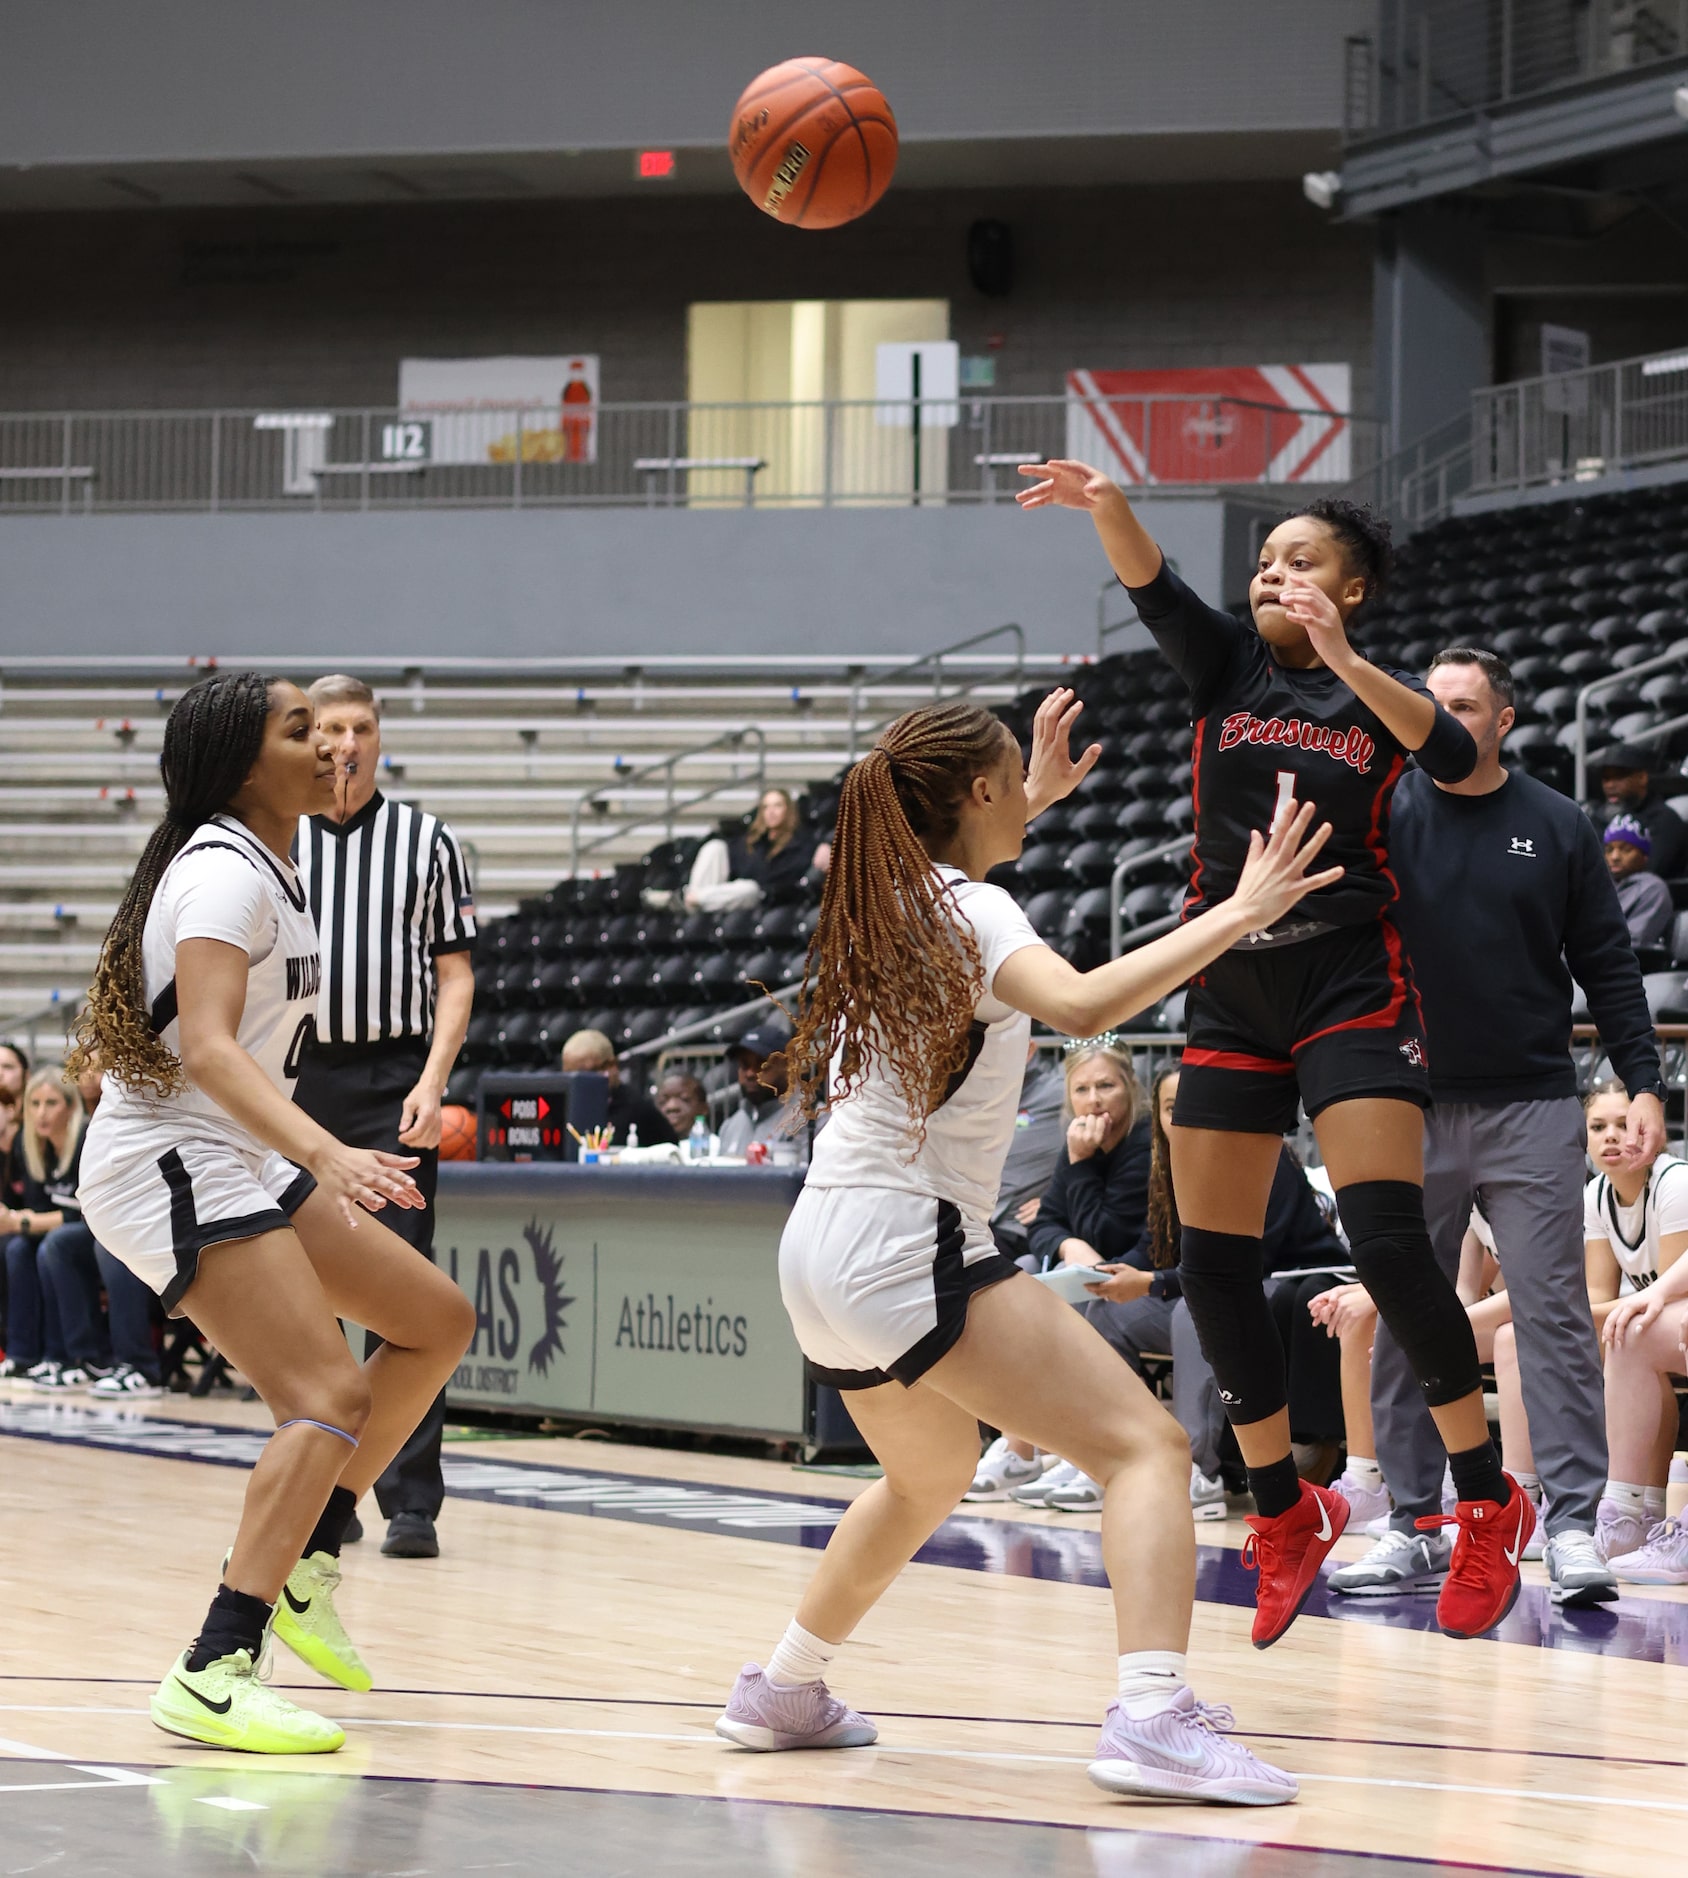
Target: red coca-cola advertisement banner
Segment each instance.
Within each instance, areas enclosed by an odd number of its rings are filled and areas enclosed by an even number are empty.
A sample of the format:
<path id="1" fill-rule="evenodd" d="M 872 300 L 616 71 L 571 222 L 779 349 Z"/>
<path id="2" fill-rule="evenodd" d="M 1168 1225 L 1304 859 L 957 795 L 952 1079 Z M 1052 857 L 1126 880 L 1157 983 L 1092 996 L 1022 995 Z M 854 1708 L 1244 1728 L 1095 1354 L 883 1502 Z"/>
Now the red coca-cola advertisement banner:
<path id="1" fill-rule="evenodd" d="M 1075 370 L 1067 374 L 1069 456 L 1092 463 L 1123 484 L 1188 483 L 1276 483 L 1344 481 L 1350 474 L 1350 367 L 1342 363 L 1135 370 Z"/>

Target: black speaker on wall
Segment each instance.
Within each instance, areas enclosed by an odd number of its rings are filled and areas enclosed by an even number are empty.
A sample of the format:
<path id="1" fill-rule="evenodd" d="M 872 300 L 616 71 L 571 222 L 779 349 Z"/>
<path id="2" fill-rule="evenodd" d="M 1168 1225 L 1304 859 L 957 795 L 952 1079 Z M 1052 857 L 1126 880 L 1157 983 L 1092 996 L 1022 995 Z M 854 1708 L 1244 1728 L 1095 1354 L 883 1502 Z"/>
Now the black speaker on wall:
<path id="1" fill-rule="evenodd" d="M 1005 222 L 987 217 L 974 222 L 969 228 L 967 238 L 967 261 L 970 280 L 976 290 L 987 297 L 1003 297 L 1010 293 L 1013 284 L 1014 260 L 1012 231 Z"/>

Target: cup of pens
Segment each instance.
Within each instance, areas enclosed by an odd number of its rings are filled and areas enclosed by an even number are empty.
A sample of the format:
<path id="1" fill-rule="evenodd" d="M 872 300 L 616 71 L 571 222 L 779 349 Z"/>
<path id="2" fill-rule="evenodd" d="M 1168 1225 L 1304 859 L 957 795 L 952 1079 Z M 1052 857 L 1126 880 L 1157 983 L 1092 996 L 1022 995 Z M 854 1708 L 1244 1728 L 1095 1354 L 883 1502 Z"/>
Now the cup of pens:
<path id="1" fill-rule="evenodd" d="M 616 1130 L 613 1125 L 591 1129 L 583 1133 L 569 1124 L 568 1131 L 578 1145 L 580 1163 L 590 1165 L 606 1163 L 611 1159 L 610 1151 Z"/>

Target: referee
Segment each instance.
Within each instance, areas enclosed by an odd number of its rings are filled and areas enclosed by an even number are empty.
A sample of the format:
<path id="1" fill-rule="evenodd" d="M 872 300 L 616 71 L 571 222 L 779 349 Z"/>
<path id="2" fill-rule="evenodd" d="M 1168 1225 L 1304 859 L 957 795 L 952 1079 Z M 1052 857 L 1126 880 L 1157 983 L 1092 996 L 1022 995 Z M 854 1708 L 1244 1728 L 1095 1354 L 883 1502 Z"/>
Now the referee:
<path id="1" fill-rule="evenodd" d="M 369 685 L 349 675 L 331 675 L 309 687 L 318 734 L 335 752 L 337 806 L 332 814 L 301 818 L 296 857 L 318 931 L 322 968 L 316 1039 L 301 1068 L 295 1100 L 314 1118 L 350 1145 L 418 1156 L 413 1175 L 427 1206 L 412 1210 L 390 1209 L 385 1222 L 431 1260 L 442 1096 L 469 1023 L 473 994 L 474 908 L 461 848 L 445 823 L 411 804 L 387 800 L 376 787 L 381 742 L 379 708 Z M 374 1489 L 389 1530 L 380 1550 L 389 1557 L 438 1557 L 435 1524 L 444 1498 L 441 1460 L 444 1408 L 443 1390 Z M 381 1340 L 367 1336 L 366 1356 Z"/>

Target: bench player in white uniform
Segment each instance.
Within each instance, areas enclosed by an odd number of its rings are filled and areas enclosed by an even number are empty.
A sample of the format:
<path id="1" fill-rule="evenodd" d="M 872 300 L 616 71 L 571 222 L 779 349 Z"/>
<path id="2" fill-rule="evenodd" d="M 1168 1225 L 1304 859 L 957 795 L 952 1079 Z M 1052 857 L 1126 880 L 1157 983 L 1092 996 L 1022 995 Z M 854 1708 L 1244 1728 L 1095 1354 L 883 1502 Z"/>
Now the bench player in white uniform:
<path id="1" fill-rule="evenodd" d="M 339 1727 L 270 1690 L 257 1673 L 268 1625 L 317 1670 L 348 1689 L 369 1689 L 372 1680 L 333 1612 L 339 1546 L 349 1514 L 443 1386 L 474 1332 L 473 1310 L 460 1290 L 369 1213 L 420 1202 L 403 1157 L 345 1147 L 290 1102 L 293 1080 L 313 1025 L 319 977 L 316 932 L 288 855 L 299 819 L 332 801 L 333 765 L 303 694 L 289 683 L 239 672 L 212 677 L 180 698 L 166 725 L 161 763 L 169 811 L 148 842 L 105 942 L 71 1068 L 97 1050 L 106 1072 L 104 1097 L 84 1143 L 79 1194 L 99 1241 L 158 1292 L 168 1312 L 187 1315 L 254 1385 L 278 1426 L 250 1478 L 238 1532 L 204 1626 L 152 1696 L 151 1717 L 164 1730 L 216 1745 L 273 1753 L 322 1752 L 342 1744 Z M 360 1369 L 338 1324 L 341 1315 L 377 1330 L 388 1342 Z"/>
<path id="2" fill-rule="evenodd" d="M 834 850 L 789 1063 L 812 1108 L 830 1076 L 835 1100 L 780 1246 L 781 1289 L 799 1341 L 818 1378 L 850 1392 L 851 1412 L 885 1472 L 846 1512 L 767 1670 L 747 1664 L 716 1727 L 722 1737 L 753 1750 L 869 1745 L 876 1728 L 829 1693 L 822 1677 L 833 1654 L 970 1486 L 978 1456 L 978 1422 L 1013 1429 L 1105 1485 L 1102 1549 L 1115 1594 L 1119 1690 L 1089 1772 L 1108 1791 L 1244 1805 L 1294 1800 L 1297 1783 L 1229 1738 L 1230 1712 L 1198 1703 L 1183 1678 L 1196 1575 L 1186 1436 L 1086 1321 L 997 1253 L 988 1225 L 1018 1108 L 1031 1016 L 1077 1036 L 1119 1025 L 1250 932 L 1269 925 L 1339 870 L 1306 874 L 1329 829 L 1305 841 L 1313 806 L 1283 816 L 1265 848 L 1257 835 L 1234 897 L 1165 938 L 1084 975 L 1043 944 L 1012 899 L 983 876 L 1020 853 L 1027 820 L 1076 786 L 1100 751 L 1068 759 L 1073 693 L 1055 691 L 1038 710 L 1029 775 L 1012 734 L 986 710 L 958 703 L 917 710 L 894 723 L 843 783 Z"/>
<path id="3" fill-rule="evenodd" d="M 1666 1520 L 1666 1487 L 1680 1419 L 1672 1378 L 1688 1365 L 1688 1162 L 1662 1153 L 1649 1164 L 1629 1165 L 1623 1154 L 1626 1115 L 1629 1097 L 1621 1082 L 1596 1082 L 1584 1101 L 1589 1154 L 1596 1171 L 1585 1188 L 1585 1246 L 1591 1304 L 1605 1344 L 1605 1398 L 1610 1472 L 1599 1504 L 1596 1542 L 1619 1581 L 1647 1584 L 1688 1584 L 1688 1533 L 1682 1520 Z"/>

